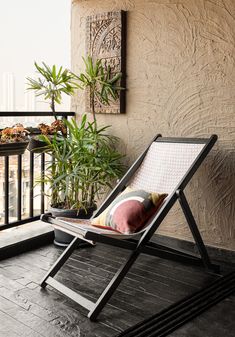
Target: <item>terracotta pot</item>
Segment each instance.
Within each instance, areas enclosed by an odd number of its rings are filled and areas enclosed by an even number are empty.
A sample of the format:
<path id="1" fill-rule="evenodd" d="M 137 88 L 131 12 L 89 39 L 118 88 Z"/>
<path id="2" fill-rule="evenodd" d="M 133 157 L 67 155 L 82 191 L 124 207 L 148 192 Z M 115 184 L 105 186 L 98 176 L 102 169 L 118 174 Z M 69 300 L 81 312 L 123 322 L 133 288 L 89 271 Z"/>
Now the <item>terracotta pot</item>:
<path id="1" fill-rule="evenodd" d="M 63 209 L 51 207 L 48 211 L 55 217 L 64 217 L 71 218 L 88 219 L 92 216 L 97 207 L 95 206 L 88 209 L 86 213 L 84 209 L 76 210 Z M 67 247 L 71 242 L 74 238 L 75 237 L 58 229 L 54 229 L 55 236 L 54 243 L 56 245 L 62 247 Z M 78 241 L 78 246 L 80 247 L 85 246 L 89 246 L 90 244 L 85 241 L 81 240 Z"/>

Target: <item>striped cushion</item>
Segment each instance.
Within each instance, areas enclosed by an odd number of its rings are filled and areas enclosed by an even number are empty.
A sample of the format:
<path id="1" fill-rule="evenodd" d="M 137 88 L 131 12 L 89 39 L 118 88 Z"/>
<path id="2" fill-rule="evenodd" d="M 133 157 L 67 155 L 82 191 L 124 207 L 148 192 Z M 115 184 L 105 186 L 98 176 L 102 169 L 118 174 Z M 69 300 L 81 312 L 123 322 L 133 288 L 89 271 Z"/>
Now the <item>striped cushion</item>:
<path id="1" fill-rule="evenodd" d="M 92 225 L 98 227 L 109 228 L 117 231 L 124 234 L 129 234 L 134 233 L 141 229 L 155 212 L 156 212 L 167 195 L 167 194 L 150 193 L 143 190 L 133 190 L 128 188 L 118 196 L 110 205 L 106 210 L 97 217 L 92 219 Z"/>

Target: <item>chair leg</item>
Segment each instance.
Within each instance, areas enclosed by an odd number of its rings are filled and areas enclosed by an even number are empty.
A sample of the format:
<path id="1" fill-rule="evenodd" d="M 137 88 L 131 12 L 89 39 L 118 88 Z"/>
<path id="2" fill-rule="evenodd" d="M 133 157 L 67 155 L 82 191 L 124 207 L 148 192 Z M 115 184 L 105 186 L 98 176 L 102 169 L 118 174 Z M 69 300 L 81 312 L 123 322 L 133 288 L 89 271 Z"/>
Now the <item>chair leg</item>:
<path id="1" fill-rule="evenodd" d="M 197 225 L 190 208 L 186 198 L 182 190 L 178 190 L 177 193 L 179 201 L 180 204 L 188 224 L 194 239 L 197 246 L 202 259 L 203 263 L 206 268 L 206 269 L 218 272 L 218 266 L 215 267 L 211 262 L 205 246 L 200 233 L 198 229 Z"/>
<path id="2" fill-rule="evenodd" d="M 101 295 L 95 304 L 94 308 L 89 312 L 88 316 L 90 320 L 95 321 L 97 317 L 114 292 L 117 288 L 131 267 L 138 257 L 140 253 L 140 249 L 136 249 L 136 250 L 132 252 L 129 258 L 123 266 L 121 266 Z"/>
<path id="3" fill-rule="evenodd" d="M 78 243 L 79 239 L 75 237 L 68 247 L 65 250 L 57 260 L 45 276 L 41 282 L 41 287 L 45 288 L 47 284 L 46 282 L 49 277 L 52 277 L 56 275 L 56 274 L 64 264 L 71 255 L 76 247 L 77 243 Z"/>

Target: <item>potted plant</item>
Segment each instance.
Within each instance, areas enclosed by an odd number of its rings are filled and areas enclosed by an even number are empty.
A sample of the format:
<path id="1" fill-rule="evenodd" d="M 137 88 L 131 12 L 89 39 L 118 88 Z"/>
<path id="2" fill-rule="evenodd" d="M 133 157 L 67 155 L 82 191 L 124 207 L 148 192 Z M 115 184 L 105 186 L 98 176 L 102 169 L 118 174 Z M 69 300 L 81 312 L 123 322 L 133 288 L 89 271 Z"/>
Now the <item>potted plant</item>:
<path id="1" fill-rule="evenodd" d="M 31 137 L 28 147 L 28 150 L 33 152 L 35 153 L 39 153 L 43 151 L 45 146 L 47 146 L 47 143 L 39 139 L 38 135 L 45 135 L 49 137 L 51 137 L 54 135 L 60 136 L 64 136 L 65 137 L 67 133 L 66 128 L 66 127 L 63 120 L 59 120 L 57 119 L 49 125 L 43 123 L 39 124 L 36 130 L 37 138 L 35 135 L 35 129 L 34 131 L 34 135 L 35 136 Z"/>
<path id="2" fill-rule="evenodd" d="M 27 77 L 28 85 L 28 90 L 33 90 L 36 92 L 36 96 L 43 96 L 45 100 L 49 102 L 49 105 L 55 120 L 51 125 L 47 128 L 48 133 L 43 133 L 49 135 L 54 134 L 55 129 L 59 129 L 59 131 L 63 133 L 64 126 L 63 126 L 61 121 L 57 124 L 56 107 L 56 103 L 61 105 L 62 101 L 62 95 L 65 94 L 70 96 L 73 95 L 78 86 L 75 81 L 77 77 L 70 70 L 60 67 L 57 72 L 56 66 L 49 67 L 46 63 L 42 62 L 42 65 L 40 66 L 35 62 L 34 64 L 39 75 L 38 79 Z M 40 152 L 45 144 L 41 143 L 38 137 L 38 135 L 34 135 L 30 140 L 29 151 Z M 39 132 L 42 129 L 39 124 Z M 46 129 L 43 125 L 44 132 Z"/>
<path id="3" fill-rule="evenodd" d="M 107 134 L 109 126 L 98 128 L 95 122 L 88 122 L 86 114 L 79 125 L 73 118 L 71 121 L 65 121 L 68 133 L 66 138 L 53 136 L 51 139 L 44 135 L 40 138 L 47 143 L 46 152 L 54 159 L 47 161 L 43 180 L 44 184 L 49 186 L 49 194 L 51 206 L 50 212 L 55 216 L 86 218 L 90 218 L 96 208 L 97 198 L 104 192 L 107 187 L 111 187 L 112 181 L 120 177 L 123 172 L 124 167 L 121 161 L 123 156 L 116 150 L 117 137 Z M 55 243 L 61 245 L 69 243 L 72 238 L 61 231 L 55 230 Z M 41 178 L 38 182 L 42 182 Z"/>
<path id="4" fill-rule="evenodd" d="M 51 213 L 56 216 L 60 216 L 86 218 L 90 218 L 93 212 L 96 208 L 96 201 L 100 194 L 109 186 L 111 187 L 111 182 L 122 174 L 124 167 L 121 162 L 122 155 L 116 149 L 118 138 L 108 134 L 109 126 L 99 127 L 97 123 L 95 111 L 95 103 L 97 99 L 104 105 L 109 105 L 113 100 L 117 100 L 121 89 L 119 85 L 121 73 L 112 75 L 110 67 L 105 68 L 102 64 L 101 60 L 94 61 L 89 55 L 84 61 L 85 65 L 85 72 L 78 76 L 73 74 L 73 85 L 77 88 L 89 90 L 91 102 L 91 110 L 94 121 L 90 122 L 85 114 L 79 126 L 75 120 L 70 121 L 64 121 L 67 129 L 67 137 L 59 137 L 55 135 L 51 138 L 45 135 L 40 136 L 40 139 L 48 144 L 44 150 L 51 155 L 52 159 L 47 163 L 43 181 L 50 186 Z M 55 243 L 69 243 L 73 237 L 69 237 L 63 232 L 55 230 Z"/>
<path id="5" fill-rule="evenodd" d="M 28 133 L 29 133 L 24 127 L 22 124 L 16 124 L 16 125 L 12 127 L 8 127 L 0 131 L 0 156 L 20 155 L 24 153 L 27 147 L 29 142 Z"/>

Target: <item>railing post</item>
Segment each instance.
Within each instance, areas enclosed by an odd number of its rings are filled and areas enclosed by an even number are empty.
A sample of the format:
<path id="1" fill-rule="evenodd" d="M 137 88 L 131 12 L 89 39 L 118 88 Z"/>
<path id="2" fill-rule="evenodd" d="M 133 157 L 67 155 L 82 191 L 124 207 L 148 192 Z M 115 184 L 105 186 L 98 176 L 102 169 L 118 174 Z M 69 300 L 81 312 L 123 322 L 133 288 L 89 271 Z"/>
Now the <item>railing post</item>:
<path id="1" fill-rule="evenodd" d="M 5 225 L 8 225 L 9 221 L 9 157 L 7 156 L 5 156 L 5 166 L 4 171 L 5 177 L 4 194 L 5 200 L 4 204 L 5 208 Z"/>
<path id="2" fill-rule="evenodd" d="M 44 172 L 45 168 L 45 153 L 42 153 L 41 156 L 41 214 L 43 214 L 45 210 L 45 199 L 44 194 L 45 190 L 44 181 L 43 182 L 45 174 Z"/>
<path id="3" fill-rule="evenodd" d="M 21 220 L 22 204 L 22 155 L 18 155 L 18 162 L 17 179 L 17 183 L 18 181 L 17 188 L 17 220 L 19 221 Z"/>
<path id="4" fill-rule="evenodd" d="M 32 152 L 30 152 L 30 170 L 29 175 L 30 173 L 29 187 L 30 191 L 29 192 L 29 217 L 33 218 L 34 208 L 34 193 L 33 189 L 34 185 L 34 153 Z"/>

